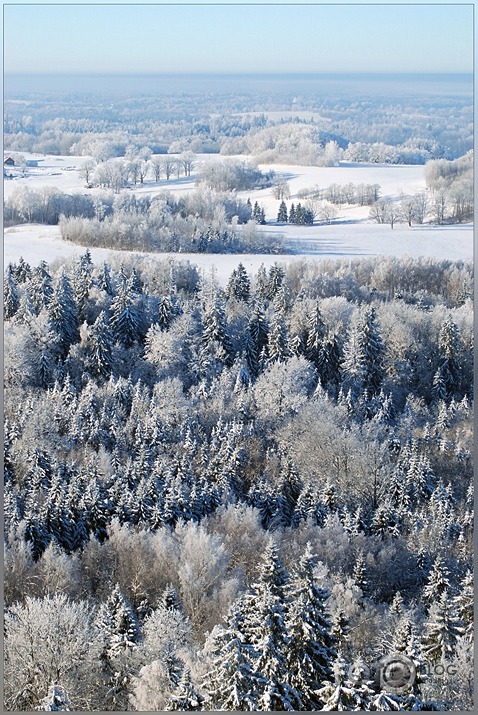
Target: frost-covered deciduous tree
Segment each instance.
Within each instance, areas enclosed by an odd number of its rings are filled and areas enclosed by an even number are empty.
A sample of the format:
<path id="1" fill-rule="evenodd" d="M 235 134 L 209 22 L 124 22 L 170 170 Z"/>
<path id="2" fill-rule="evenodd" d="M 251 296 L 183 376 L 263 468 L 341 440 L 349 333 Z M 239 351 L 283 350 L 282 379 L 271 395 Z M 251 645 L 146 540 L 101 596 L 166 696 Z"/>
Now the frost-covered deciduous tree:
<path id="1" fill-rule="evenodd" d="M 67 694 L 72 709 L 95 706 L 94 693 L 98 686 L 98 670 L 100 645 L 95 634 L 92 610 L 84 601 L 72 602 L 63 593 L 41 598 L 27 597 L 23 603 L 16 603 L 10 607 L 5 624 L 5 674 L 4 679 L 5 705 L 8 710 L 35 710 L 47 695 L 53 682 Z"/>
<path id="2" fill-rule="evenodd" d="M 180 587 L 180 592 L 185 611 L 190 619 L 195 634 L 200 637 L 208 627 L 210 628 L 218 614 L 228 608 L 236 594 L 237 584 L 236 580 L 227 576 L 227 571 L 229 556 L 219 539 L 213 535 L 208 534 L 204 527 L 193 522 L 177 525 L 176 530 L 180 546 L 180 565 L 178 569 L 178 576 Z"/>

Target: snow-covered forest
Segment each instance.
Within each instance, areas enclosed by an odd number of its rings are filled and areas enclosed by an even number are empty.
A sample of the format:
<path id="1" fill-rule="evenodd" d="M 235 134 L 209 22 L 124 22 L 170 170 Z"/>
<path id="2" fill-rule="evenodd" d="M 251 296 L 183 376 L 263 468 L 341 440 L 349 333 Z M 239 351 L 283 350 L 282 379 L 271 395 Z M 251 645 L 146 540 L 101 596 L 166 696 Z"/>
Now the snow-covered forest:
<path id="1" fill-rule="evenodd" d="M 473 385 L 472 264 L 430 259 L 377 258 L 262 267 L 252 276 L 238 263 L 224 289 L 187 262 L 114 261 L 95 266 L 87 250 L 79 259 L 52 266 L 21 261 L 7 266 L 4 287 L 5 337 L 5 706 L 7 710 L 326 710 L 469 709 L 472 705 L 472 532 L 473 486 L 472 451 Z M 376 664 L 391 654 L 417 671 L 400 690 L 383 681 Z"/>
<path id="2" fill-rule="evenodd" d="M 32 89 L 23 77 L 6 79 L 4 134 L 4 418 L 4 706 L 6 711 L 326 711 L 471 710 L 473 706 L 473 110 L 468 76 L 426 78 L 393 76 L 331 77 L 109 77 L 107 90 L 99 78 L 37 75 Z"/>

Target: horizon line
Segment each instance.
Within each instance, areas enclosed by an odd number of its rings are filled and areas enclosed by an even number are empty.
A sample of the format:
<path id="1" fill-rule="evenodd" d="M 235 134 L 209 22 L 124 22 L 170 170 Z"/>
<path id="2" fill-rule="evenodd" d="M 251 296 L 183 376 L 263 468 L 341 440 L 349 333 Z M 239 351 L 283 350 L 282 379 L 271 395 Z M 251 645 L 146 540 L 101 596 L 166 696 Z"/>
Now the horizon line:
<path id="1" fill-rule="evenodd" d="M 400 70 L 378 71 L 339 71 L 335 72 L 327 71 L 300 71 L 284 72 L 280 71 L 269 72 L 233 71 L 226 72 L 208 71 L 188 71 L 166 72 L 161 71 L 153 72 L 146 72 L 138 71 L 134 72 L 118 71 L 105 72 L 65 71 L 61 72 L 37 71 L 33 70 L 29 72 L 20 72 L 4 71 L 3 75 L 15 77 L 36 76 L 96 76 L 100 77 L 109 76 L 149 76 L 153 77 L 157 76 L 178 77 L 182 76 L 193 77 L 228 77 L 232 76 L 245 77 L 310 76 L 381 76 L 385 75 L 430 76 L 444 75 L 451 76 L 475 76 L 473 71 L 409 71 Z"/>

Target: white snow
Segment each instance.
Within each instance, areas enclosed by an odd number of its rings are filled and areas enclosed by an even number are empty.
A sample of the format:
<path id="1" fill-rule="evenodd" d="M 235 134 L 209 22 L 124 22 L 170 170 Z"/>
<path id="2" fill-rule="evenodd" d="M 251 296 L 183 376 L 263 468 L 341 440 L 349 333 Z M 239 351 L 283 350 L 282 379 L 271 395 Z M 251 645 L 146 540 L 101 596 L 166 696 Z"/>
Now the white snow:
<path id="1" fill-rule="evenodd" d="M 431 257 L 454 260 L 473 260 L 473 226 L 435 227 L 396 227 L 392 230 L 389 226 L 352 224 L 346 226 L 294 227 L 294 237 L 289 239 L 288 244 L 297 246 L 299 252 L 292 255 L 236 254 L 136 253 L 96 248 L 89 248 L 95 264 L 107 260 L 111 254 L 122 255 L 126 253 L 143 258 L 147 256 L 152 260 L 162 260 L 169 258 L 188 261 L 209 273 L 214 265 L 214 274 L 220 284 L 225 285 L 233 269 L 241 262 L 250 274 L 255 274 L 262 263 L 267 268 L 277 261 L 286 265 L 302 259 L 317 261 L 327 258 L 353 258 L 380 255 L 388 255 L 418 257 Z M 4 264 L 19 262 L 20 255 L 34 267 L 43 259 L 50 263 L 60 259 L 80 256 L 86 250 L 80 246 L 62 241 L 58 227 L 33 224 L 27 224 L 6 229 L 4 233 Z M 276 227 L 264 227 L 268 230 L 278 231 Z"/>
<path id="2" fill-rule="evenodd" d="M 398 223 L 392 230 L 389 225 L 379 225 L 368 220 L 369 207 L 350 207 L 339 208 L 339 214 L 332 225 L 317 225 L 310 227 L 267 225 L 259 229 L 282 235 L 287 248 L 295 251 L 294 255 L 142 254 L 136 254 L 161 260 L 167 257 L 189 261 L 209 272 L 214 265 L 218 281 L 225 283 L 233 269 L 240 261 L 251 274 L 263 263 L 267 267 L 278 261 L 285 264 L 304 259 L 313 260 L 329 258 L 389 255 L 460 260 L 473 260 L 473 225 L 434 226 L 428 225 L 410 227 Z M 424 166 L 342 164 L 338 167 L 317 167 L 274 164 L 259 166 L 263 171 L 274 170 L 288 181 L 291 193 L 290 201 L 296 201 L 299 189 L 316 187 L 326 188 L 331 184 L 380 184 L 381 195 L 397 199 L 401 193 L 412 194 L 425 189 Z M 7 228 L 4 233 L 4 264 L 17 261 L 21 256 L 32 265 L 37 265 L 44 258 L 48 263 L 84 253 L 84 248 L 62 241 L 58 227 L 31 224 Z M 77 170 L 90 157 L 80 156 L 53 156 L 24 154 L 26 159 L 37 159 L 38 167 L 28 167 L 26 177 L 18 176 L 4 181 L 4 194 L 7 199 L 17 187 L 24 185 L 34 189 L 51 186 L 66 192 L 96 193 L 98 189 L 87 190 Z M 157 184 L 150 180 L 132 189 L 136 193 L 156 193 L 166 189 L 178 194 L 194 190 L 198 166 L 201 161 L 220 161 L 228 158 L 217 155 L 198 155 L 195 169 L 191 178 L 163 180 Z M 270 188 L 240 194 L 265 207 L 267 221 L 275 221 L 280 202 L 273 198 Z M 112 251 L 106 249 L 90 248 L 94 262 L 105 261 Z"/>

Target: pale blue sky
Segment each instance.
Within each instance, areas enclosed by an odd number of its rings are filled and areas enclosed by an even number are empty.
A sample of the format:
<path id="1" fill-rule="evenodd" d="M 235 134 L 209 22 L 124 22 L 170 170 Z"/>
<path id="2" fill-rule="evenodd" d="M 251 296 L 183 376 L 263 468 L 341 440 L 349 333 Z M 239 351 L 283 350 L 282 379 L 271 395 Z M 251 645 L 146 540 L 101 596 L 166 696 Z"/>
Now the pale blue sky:
<path id="1" fill-rule="evenodd" d="M 84 4 L 4 4 L 4 71 L 8 73 L 75 72 L 79 73 L 262 72 L 473 72 L 473 4 L 424 5 L 408 4 L 336 4 L 300 5 L 256 4 L 176 5 L 128 4 Z"/>

